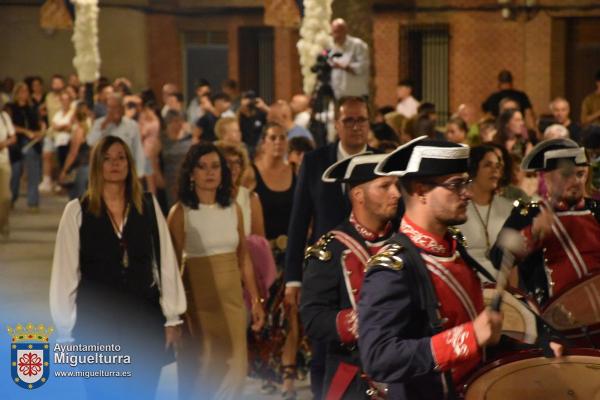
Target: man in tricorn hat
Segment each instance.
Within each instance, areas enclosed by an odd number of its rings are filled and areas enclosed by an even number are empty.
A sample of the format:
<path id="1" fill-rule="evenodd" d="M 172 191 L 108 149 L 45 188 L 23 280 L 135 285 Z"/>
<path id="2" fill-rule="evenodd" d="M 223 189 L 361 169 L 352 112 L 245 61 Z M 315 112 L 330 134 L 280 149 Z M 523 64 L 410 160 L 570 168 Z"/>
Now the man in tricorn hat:
<path id="1" fill-rule="evenodd" d="M 562 292 L 572 284 L 600 269 L 600 205 L 595 200 L 585 197 L 585 188 L 588 171 L 588 166 L 585 150 L 572 140 L 563 138 L 544 141 L 535 146 L 522 162 L 522 169 L 527 172 L 542 171 L 548 188 L 546 198 L 539 202 L 515 202 L 515 208 L 503 227 L 515 230 L 521 235 L 523 246 L 516 254 L 519 271 L 520 286 L 532 295 L 541 305 Z M 503 255 L 500 247 L 496 244 L 491 251 L 492 262 L 498 267 Z"/>
<path id="2" fill-rule="evenodd" d="M 311 339 L 327 343 L 327 359 L 322 399 L 369 399 L 370 382 L 362 374 L 356 342 L 357 338 L 356 326 L 357 318 L 356 309 L 366 265 L 370 257 L 376 254 L 393 232 L 391 221 L 395 216 L 400 195 L 396 185 L 398 178 L 375 175 L 374 168 L 385 156 L 363 153 L 338 162 L 329 167 L 322 176 L 323 181 L 344 184 L 352 207 L 350 215 L 333 230 L 322 236 L 317 243 L 307 249 L 305 270 L 303 275 L 301 303 L 301 316 L 306 332 Z"/>
<path id="3" fill-rule="evenodd" d="M 365 373 L 373 379 L 388 384 L 388 399 L 437 399 L 456 398 L 456 387 L 472 373 L 484 358 L 486 347 L 499 342 L 501 334 L 502 314 L 485 307 L 478 272 L 493 278 L 466 253 L 460 232 L 450 227 L 466 222 L 466 206 L 470 197 L 467 169 L 469 148 L 462 145 L 420 137 L 400 147 L 379 163 L 376 173 L 400 177 L 400 187 L 406 210 L 399 229 L 378 254 L 369 261 L 358 306 L 359 324 L 358 345 Z"/>

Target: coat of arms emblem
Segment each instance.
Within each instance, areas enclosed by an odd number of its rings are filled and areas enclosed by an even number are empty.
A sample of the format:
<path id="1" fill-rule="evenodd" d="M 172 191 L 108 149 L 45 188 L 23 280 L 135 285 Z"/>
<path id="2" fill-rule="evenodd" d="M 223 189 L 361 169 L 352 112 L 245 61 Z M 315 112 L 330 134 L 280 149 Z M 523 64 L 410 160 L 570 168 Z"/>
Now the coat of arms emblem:
<path id="1" fill-rule="evenodd" d="M 20 324 L 16 325 L 14 329 L 8 326 L 8 332 L 11 337 L 11 373 L 13 382 L 25 389 L 35 389 L 41 386 L 47 381 L 49 376 L 50 356 L 48 338 L 54 330 L 51 326 L 47 328 L 42 324 L 36 326 L 30 323 L 24 327 Z"/>

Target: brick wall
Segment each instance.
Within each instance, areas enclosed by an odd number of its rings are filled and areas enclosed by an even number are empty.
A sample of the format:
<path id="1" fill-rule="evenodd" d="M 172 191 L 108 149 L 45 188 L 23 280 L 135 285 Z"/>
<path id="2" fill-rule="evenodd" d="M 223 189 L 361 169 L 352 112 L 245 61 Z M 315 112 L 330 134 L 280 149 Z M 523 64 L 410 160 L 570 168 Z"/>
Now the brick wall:
<path id="1" fill-rule="evenodd" d="M 406 77 L 406 60 L 401 59 L 403 42 L 400 38 L 402 27 L 411 24 L 423 24 L 448 23 L 450 36 L 449 61 L 449 73 L 450 109 L 455 110 L 460 103 L 470 103 L 478 109 L 485 98 L 497 88 L 496 78 L 499 71 L 506 68 L 512 71 L 516 88 L 523 90 L 528 94 L 538 114 L 547 112 L 549 102 L 555 95 L 564 95 L 565 86 L 564 77 L 564 50 L 565 42 L 563 17 L 600 15 L 598 11 L 585 14 L 576 11 L 540 12 L 527 16 L 523 12 L 514 20 L 504 20 L 498 12 L 464 11 L 442 12 L 421 12 L 414 14 L 384 11 L 375 13 L 374 30 L 375 73 L 376 96 L 375 100 L 377 105 L 394 104 L 396 100 L 394 89 L 398 80 Z M 444 4 L 454 6 L 473 6 L 494 3 L 485 0 L 469 1 L 458 0 L 445 2 L 431 0 L 419 2 L 419 6 L 438 7 Z M 572 0 L 563 2 L 544 1 L 543 4 L 581 4 L 581 1 Z"/>

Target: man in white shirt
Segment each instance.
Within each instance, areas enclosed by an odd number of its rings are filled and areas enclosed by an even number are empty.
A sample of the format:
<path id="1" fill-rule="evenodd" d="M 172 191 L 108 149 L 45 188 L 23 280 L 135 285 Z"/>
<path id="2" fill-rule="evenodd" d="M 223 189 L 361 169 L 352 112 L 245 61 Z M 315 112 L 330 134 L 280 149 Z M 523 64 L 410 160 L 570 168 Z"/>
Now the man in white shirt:
<path id="1" fill-rule="evenodd" d="M 368 96 L 369 92 L 369 76 L 370 68 L 369 49 L 367 44 L 361 39 L 348 35 L 346 22 L 342 19 L 336 19 L 331 23 L 332 35 L 333 39 L 332 54 L 338 53 L 342 55 L 338 57 L 333 57 L 331 64 L 333 68 L 331 75 L 331 84 L 336 100 L 348 96 Z"/>
<path id="2" fill-rule="evenodd" d="M 112 94 L 107 100 L 107 112 L 106 116 L 95 120 L 91 131 L 86 140 L 88 145 L 91 147 L 103 137 L 109 135 L 119 137 L 127 143 L 132 153 L 136 166 L 136 170 L 139 179 L 152 173 L 151 166 L 144 155 L 138 123 L 130 118 L 124 116 L 124 107 L 122 97 L 118 94 Z"/>
<path id="3" fill-rule="evenodd" d="M 398 103 L 396 107 L 396 111 L 407 118 L 411 118 L 418 114 L 418 108 L 420 103 L 412 96 L 413 86 L 414 86 L 411 80 L 405 79 L 399 83 L 397 88 L 397 92 Z"/>
<path id="4" fill-rule="evenodd" d="M 203 109 L 200 103 L 203 96 L 210 95 L 211 90 L 210 83 L 205 79 L 201 79 L 196 86 L 195 91 L 196 96 L 191 100 L 187 109 L 187 120 L 190 126 L 195 126 L 196 122 L 205 114 L 206 110 Z"/>

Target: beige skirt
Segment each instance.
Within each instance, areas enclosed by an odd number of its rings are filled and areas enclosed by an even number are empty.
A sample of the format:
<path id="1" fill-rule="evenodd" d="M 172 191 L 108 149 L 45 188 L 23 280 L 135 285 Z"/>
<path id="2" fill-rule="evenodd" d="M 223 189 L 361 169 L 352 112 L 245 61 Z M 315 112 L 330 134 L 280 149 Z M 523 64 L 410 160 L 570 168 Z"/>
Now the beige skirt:
<path id="1" fill-rule="evenodd" d="M 246 311 L 243 300 L 241 276 L 236 253 L 228 253 L 186 260 L 183 279 L 188 305 L 186 316 L 188 331 L 184 336 L 177 358 L 180 390 L 183 398 L 241 399 L 247 371 Z"/>

